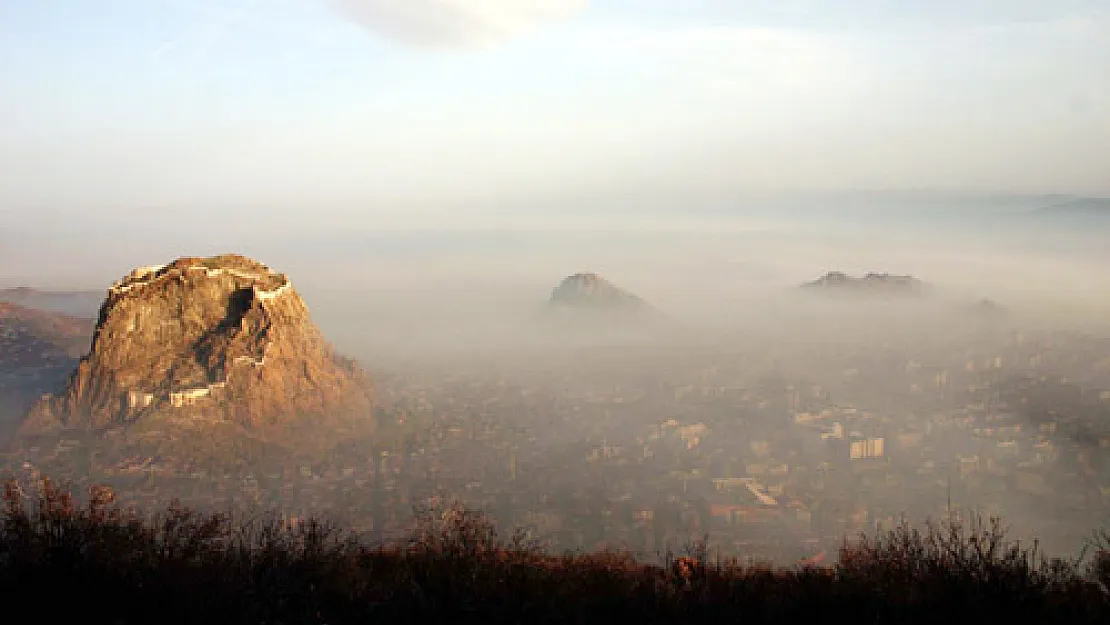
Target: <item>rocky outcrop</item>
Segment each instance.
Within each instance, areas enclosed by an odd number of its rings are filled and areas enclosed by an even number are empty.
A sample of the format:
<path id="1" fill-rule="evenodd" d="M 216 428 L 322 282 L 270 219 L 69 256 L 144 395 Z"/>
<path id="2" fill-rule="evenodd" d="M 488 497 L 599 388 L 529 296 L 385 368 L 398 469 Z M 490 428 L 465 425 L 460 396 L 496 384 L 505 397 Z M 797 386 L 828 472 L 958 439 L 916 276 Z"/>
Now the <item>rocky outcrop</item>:
<path id="1" fill-rule="evenodd" d="M 551 333 L 563 346 L 596 344 L 596 342 L 653 340 L 674 329 L 674 323 L 670 318 L 641 298 L 617 286 L 594 273 L 579 273 L 567 277 L 555 288 L 539 315 L 542 331 Z"/>
<path id="2" fill-rule="evenodd" d="M 801 288 L 826 292 L 860 294 L 887 295 L 897 295 L 922 294 L 928 290 L 928 285 L 913 276 L 905 275 L 895 275 L 884 273 L 869 273 L 862 277 L 853 277 L 840 272 L 830 272 L 817 280 L 803 284 Z"/>
<path id="3" fill-rule="evenodd" d="M 138 268 L 111 286 L 102 305 L 89 353 L 80 362 L 61 395 L 42 399 L 31 411 L 24 426 L 27 433 L 64 427 L 98 430 L 146 418 L 177 413 L 229 420 L 249 428 L 261 429 L 291 420 L 344 418 L 370 419 L 372 386 L 355 363 L 337 355 L 312 322 L 306 306 L 286 276 L 243 256 L 224 255 L 210 258 L 182 258 L 167 265 Z"/>
<path id="4" fill-rule="evenodd" d="M 577 273 L 566 278 L 553 290 L 550 300 L 550 305 L 555 308 L 610 313 L 636 313 L 649 311 L 651 307 L 643 299 L 616 286 L 595 273 Z"/>

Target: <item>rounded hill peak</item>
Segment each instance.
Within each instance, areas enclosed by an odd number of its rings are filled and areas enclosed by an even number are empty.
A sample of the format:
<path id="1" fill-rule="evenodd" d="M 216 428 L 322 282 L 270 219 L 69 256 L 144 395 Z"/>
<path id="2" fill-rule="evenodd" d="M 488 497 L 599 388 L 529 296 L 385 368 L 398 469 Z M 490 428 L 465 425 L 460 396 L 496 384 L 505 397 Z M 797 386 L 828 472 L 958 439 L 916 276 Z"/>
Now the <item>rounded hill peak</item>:
<path id="1" fill-rule="evenodd" d="M 552 292 L 549 304 L 555 309 L 588 311 L 598 313 L 639 313 L 651 310 L 651 306 L 638 296 L 621 288 L 594 272 L 579 272 L 564 278 Z"/>

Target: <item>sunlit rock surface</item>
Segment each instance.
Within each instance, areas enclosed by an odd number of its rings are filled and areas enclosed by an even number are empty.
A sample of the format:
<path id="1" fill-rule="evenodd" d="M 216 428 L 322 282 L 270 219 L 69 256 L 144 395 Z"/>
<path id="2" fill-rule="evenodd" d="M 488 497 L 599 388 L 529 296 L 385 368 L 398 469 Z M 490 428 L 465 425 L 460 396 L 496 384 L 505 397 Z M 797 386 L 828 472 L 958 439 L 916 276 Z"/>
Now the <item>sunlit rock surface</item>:
<path id="1" fill-rule="evenodd" d="M 373 386 L 355 363 L 336 354 L 310 319 L 308 309 L 286 276 L 255 261 L 235 254 L 207 258 L 181 258 L 167 265 L 138 268 L 111 286 L 101 309 L 89 353 L 81 360 L 61 395 L 43 398 L 31 411 L 23 429 L 30 434 L 65 427 L 96 430 L 176 412 L 229 421 L 258 430 L 290 420 L 349 418 L 371 420 Z"/>

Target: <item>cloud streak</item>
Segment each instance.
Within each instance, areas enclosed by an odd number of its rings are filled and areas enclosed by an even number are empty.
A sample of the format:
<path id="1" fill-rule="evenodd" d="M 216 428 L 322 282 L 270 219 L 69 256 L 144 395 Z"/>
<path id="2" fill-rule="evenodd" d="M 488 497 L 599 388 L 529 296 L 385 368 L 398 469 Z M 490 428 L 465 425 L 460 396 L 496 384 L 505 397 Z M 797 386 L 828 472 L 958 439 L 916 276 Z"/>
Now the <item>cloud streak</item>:
<path id="1" fill-rule="evenodd" d="M 400 42 L 430 47 L 473 47 L 489 45 L 521 35 L 547 23 L 572 17 L 586 8 L 589 0 L 328 0 L 340 14 L 377 33 Z"/>
<path id="2" fill-rule="evenodd" d="M 226 10 L 212 15 L 203 32 L 199 34 L 200 40 L 192 56 L 192 60 L 196 62 L 204 59 L 210 51 L 229 37 L 232 30 L 238 25 L 251 19 L 257 11 L 262 0 L 246 0 L 240 8 Z M 147 56 L 149 61 L 155 64 L 159 64 L 166 55 L 184 45 L 188 39 L 195 38 L 199 33 L 187 32 L 176 38 L 165 42 Z"/>

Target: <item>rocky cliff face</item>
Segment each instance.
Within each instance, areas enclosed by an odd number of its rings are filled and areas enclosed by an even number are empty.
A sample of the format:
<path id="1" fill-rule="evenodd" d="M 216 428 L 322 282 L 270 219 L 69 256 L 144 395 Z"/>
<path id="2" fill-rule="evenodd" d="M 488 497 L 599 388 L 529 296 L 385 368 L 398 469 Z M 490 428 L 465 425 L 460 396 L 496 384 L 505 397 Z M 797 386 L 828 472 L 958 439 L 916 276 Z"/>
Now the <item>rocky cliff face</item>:
<path id="1" fill-rule="evenodd" d="M 167 414 L 187 415 L 231 421 L 247 427 L 260 429 L 306 418 L 336 418 L 371 419 L 371 384 L 355 363 L 336 355 L 312 322 L 307 308 L 286 277 L 253 260 L 233 254 L 209 258 L 183 258 L 164 266 L 138 268 L 111 286 L 102 305 L 90 349 L 59 396 L 43 398 L 31 411 L 23 429 L 30 433 L 64 427 L 97 430 Z"/>

